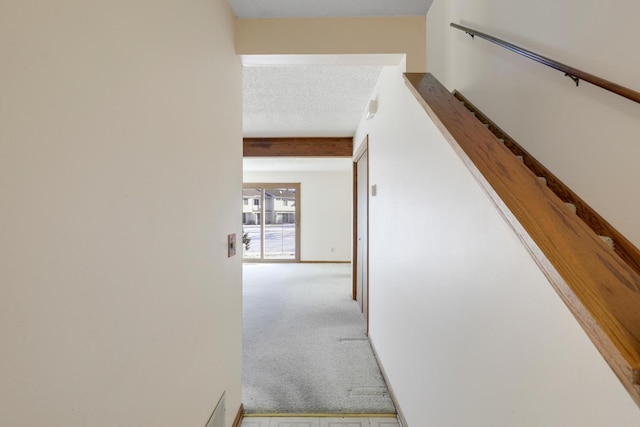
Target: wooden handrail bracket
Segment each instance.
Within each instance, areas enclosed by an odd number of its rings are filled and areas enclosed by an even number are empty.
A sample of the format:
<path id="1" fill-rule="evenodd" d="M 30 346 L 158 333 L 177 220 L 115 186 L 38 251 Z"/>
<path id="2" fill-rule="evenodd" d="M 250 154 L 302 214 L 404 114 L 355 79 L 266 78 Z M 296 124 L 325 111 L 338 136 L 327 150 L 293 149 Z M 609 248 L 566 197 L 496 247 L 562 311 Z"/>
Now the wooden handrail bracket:
<path id="1" fill-rule="evenodd" d="M 637 404 L 640 406 L 640 275 L 610 248 L 522 163 L 438 81 L 430 74 L 405 74 L 408 87 L 520 238 L 532 256 Z"/>
<path id="2" fill-rule="evenodd" d="M 610 81 L 573 67 L 564 64 L 498 38 L 471 28 L 453 23 L 450 23 L 451 27 L 463 31 L 473 37 L 477 36 L 509 50 L 513 52 L 555 69 L 564 73 L 574 81 L 578 85 L 579 81 L 583 80 L 633 101 L 640 103 L 640 93 L 631 89 Z"/>

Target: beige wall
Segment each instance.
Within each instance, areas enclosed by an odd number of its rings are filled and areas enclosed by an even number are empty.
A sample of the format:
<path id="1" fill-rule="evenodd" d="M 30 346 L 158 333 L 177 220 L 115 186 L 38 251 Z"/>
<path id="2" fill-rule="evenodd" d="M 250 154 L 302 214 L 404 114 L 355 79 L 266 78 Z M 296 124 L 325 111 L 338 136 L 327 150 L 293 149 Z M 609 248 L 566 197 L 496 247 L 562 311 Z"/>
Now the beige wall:
<path id="1" fill-rule="evenodd" d="M 370 336 L 410 426 L 580 427 L 640 426 L 640 411 L 500 213 L 406 87 L 399 67 L 385 67 L 374 93 L 380 104 L 375 118 L 361 122 L 353 141 L 362 141 L 364 135 L 369 134 L 369 183 L 377 186 L 377 195 L 369 200 L 369 292 Z"/>
<path id="2" fill-rule="evenodd" d="M 595 0 L 584 0 L 516 2 L 505 0 L 435 0 L 427 16 L 428 38 L 428 69 L 451 89 L 455 88 L 461 91 L 633 242 L 640 247 L 640 228 L 636 217 L 640 207 L 640 194 L 637 190 L 640 174 L 637 161 L 640 156 L 640 105 L 583 82 L 578 87 L 561 73 L 541 65 L 477 38 L 473 40 L 462 32 L 449 27 L 450 21 L 473 27 L 562 62 L 640 91 L 640 56 L 628 53 L 637 51 L 635 17 L 640 16 L 640 3 L 635 0 L 615 1 L 615 6 Z"/>
<path id="3" fill-rule="evenodd" d="M 426 38 L 426 20 L 424 16 L 406 17 L 325 18 L 289 19 L 237 19 L 236 30 L 236 50 L 238 54 L 250 55 L 273 54 L 389 54 L 403 53 L 407 54 L 407 70 L 413 72 L 425 72 Z"/>
<path id="4" fill-rule="evenodd" d="M 0 424 L 10 426 L 203 426 L 225 390 L 229 427 L 241 401 L 241 259 L 226 257 L 227 233 L 240 233 L 241 161 L 241 67 L 233 46 L 233 18 L 225 0 L 142 1 L 37 1 L 5 0 L 0 7 L 0 289 L 0 336 L 3 342 L 0 360 Z"/>

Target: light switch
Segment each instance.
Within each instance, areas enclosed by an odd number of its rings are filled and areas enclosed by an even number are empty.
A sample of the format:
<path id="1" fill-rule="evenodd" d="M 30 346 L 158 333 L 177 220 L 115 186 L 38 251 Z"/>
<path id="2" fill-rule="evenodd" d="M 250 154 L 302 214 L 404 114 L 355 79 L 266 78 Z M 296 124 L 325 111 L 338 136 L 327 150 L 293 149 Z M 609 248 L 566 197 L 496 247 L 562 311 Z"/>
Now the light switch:
<path id="1" fill-rule="evenodd" d="M 236 255 L 236 234 L 234 233 L 228 235 L 228 257 L 231 257 Z"/>
<path id="2" fill-rule="evenodd" d="M 372 185 L 371 186 L 371 196 L 374 197 L 377 195 L 377 186 L 378 185 L 374 184 Z"/>

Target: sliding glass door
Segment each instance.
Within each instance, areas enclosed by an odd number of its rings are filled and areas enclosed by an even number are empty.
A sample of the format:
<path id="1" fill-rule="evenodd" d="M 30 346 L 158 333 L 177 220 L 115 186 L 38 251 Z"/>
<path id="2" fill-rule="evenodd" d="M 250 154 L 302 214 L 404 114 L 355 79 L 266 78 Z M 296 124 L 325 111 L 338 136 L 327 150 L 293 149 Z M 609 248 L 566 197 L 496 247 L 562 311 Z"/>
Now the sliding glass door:
<path id="1" fill-rule="evenodd" d="M 262 188 L 245 187 L 243 189 L 243 245 L 244 249 L 243 254 L 243 258 L 247 259 L 258 260 L 262 258 L 262 219 L 263 215 L 262 210 Z"/>
<path id="2" fill-rule="evenodd" d="M 299 239 L 300 185 L 296 183 L 278 184 L 258 183 L 260 184 L 244 184 L 243 193 L 243 225 L 244 261 L 257 262 L 280 262 L 284 261 L 292 262 L 299 261 Z"/>

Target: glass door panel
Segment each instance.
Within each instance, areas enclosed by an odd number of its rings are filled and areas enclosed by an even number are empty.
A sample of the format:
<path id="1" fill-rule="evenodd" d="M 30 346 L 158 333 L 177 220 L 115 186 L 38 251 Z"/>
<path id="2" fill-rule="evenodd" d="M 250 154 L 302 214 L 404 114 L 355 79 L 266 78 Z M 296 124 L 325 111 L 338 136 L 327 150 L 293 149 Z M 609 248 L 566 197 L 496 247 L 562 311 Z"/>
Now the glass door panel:
<path id="1" fill-rule="evenodd" d="M 262 189 L 258 188 L 243 188 L 243 258 L 256 260 L 262 258 L 262 211 Z"/>
<path id="2" fill-rule="evenodd" d="M 282 259 L 295 260 L 296 256 L 296 188 L 266 188 L 264 192 L 265 219 L 264 223 L 265 235 L 264 259 Z"/>

